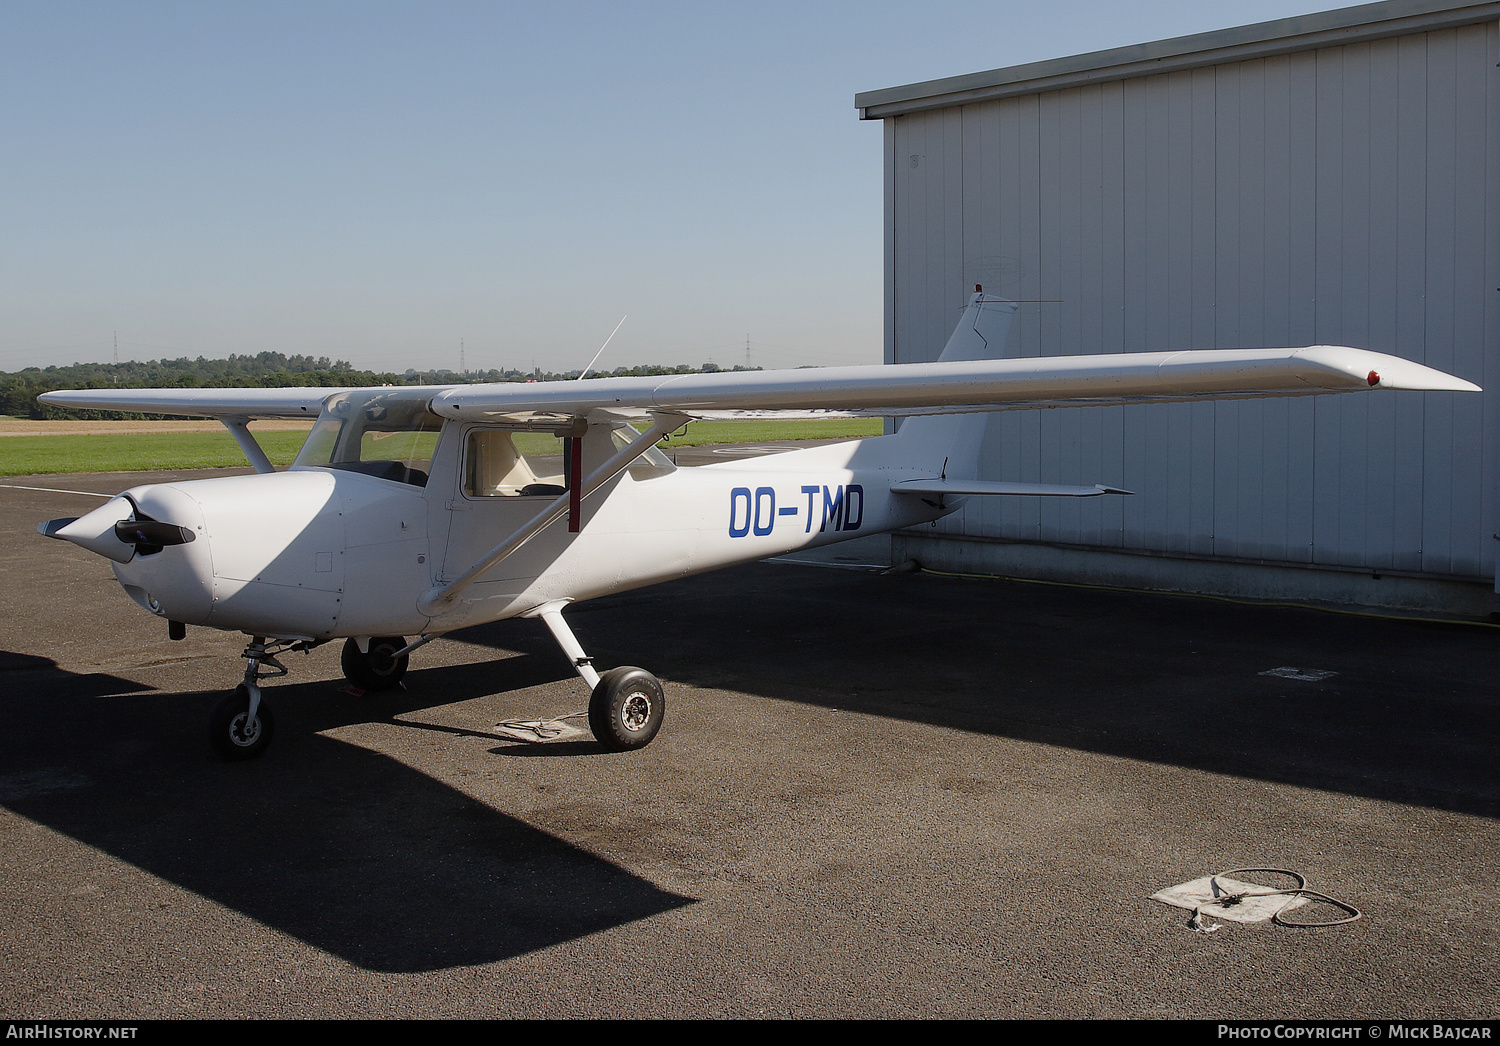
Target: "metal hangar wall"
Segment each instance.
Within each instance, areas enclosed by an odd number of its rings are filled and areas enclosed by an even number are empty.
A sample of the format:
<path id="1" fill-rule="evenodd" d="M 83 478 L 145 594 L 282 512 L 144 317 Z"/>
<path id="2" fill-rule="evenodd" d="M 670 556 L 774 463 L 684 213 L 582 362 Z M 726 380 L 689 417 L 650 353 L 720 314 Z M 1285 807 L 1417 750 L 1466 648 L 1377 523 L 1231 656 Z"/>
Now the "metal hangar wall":
<path id="1" fill-rule="evenodd" d="M 935 359 L 974 284 L 1021 301 L 1006 356 L 1338 343 L 1402 355 L 1483 384 L 1485 394 L 1422 393 L 1016 412 L 990 416 L 983 473 L 994 479 L 1121 485 L 1135 498 L 975 499 L 938 526 L 897 534 L 895 555 L 944 569 L 1485 614 L 1495 601 L 1500 373 L 1497 360 L 1500 236 L 1493 210 L 1500 170 L 1500 4 L 1396 0 L 858 95 L 860 117 L 885 121 L 886 362 Z"/>

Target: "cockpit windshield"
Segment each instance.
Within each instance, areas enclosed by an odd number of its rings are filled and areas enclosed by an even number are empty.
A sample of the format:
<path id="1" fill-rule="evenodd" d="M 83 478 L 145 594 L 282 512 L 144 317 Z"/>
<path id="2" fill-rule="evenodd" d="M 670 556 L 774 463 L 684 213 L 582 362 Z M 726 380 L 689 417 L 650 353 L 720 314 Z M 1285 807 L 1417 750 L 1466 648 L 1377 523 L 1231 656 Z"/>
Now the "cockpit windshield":
<path id="1" fill-rule="evenodd" d="M 393 388 L 355 391 L 330 398 L 294 462 L 292 468 L 318 467 L 339 469 L 425 487 L 443 420 L 426 409 L 432 392 L 416 392 Z"/>

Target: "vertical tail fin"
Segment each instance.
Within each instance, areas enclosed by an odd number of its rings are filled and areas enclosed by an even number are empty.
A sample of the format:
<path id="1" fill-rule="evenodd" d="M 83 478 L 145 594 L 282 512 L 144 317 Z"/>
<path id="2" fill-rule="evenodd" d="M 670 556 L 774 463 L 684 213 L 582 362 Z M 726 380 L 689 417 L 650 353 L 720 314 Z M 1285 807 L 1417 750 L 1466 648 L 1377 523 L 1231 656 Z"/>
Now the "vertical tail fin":
<path id="1" fill-rule="evenodd" d="M 988 418 L 982 414 L 955 414 L 911 417 L 905 420 L 898 432 L 902 459 L 913 464 L 919 464 L 951 479 L 977 479 L 980 448 Z M 993 295 L 985 295 L 977 285 L 975 291 L 937 362 L 949 362 L 999 358 L 1003 353 L 1012 318 L 1019 307 L 1016 303 Z"/>
<path id="2" fill-rule="evenodd" d="M 1019 307 L 1015 302 L 993 295 L 986 295 L 977 287 L 937 362 L 967 361 L 999 358 L 1003 352 L 1012 318 Z"/>

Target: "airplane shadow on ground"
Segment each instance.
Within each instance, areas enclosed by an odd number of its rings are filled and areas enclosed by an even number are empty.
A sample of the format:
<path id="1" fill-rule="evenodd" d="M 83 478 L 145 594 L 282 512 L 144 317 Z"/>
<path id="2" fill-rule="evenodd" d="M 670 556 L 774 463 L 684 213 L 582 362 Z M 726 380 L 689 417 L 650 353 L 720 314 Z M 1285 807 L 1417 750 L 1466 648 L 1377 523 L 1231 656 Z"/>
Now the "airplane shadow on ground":
<path id="1" fill-rule="evenodd" d="M 597 665 L 638 664 L 669 680 L 1154 762 L 1492 817 L 1500 816 L 1500 781 L 1493 772 L 1493 753 L 1500 742 L 1500 647 L 1495 629 L 1165 595 L 949 577 L 756 564 L 580 604 L 567 616 Z M 451 636 L 480 644 L 497 644 L 493 625 Z M 1332 673 L 1315 680 L 1267 674 L 1286 667 Z M 503 645 L 517 650 L 517 635 L 506 631 Z"/>
<path id="2" fill-rule="evenodd" d="M 259 763 L 223 764 L 208 753 L 204 716 L 217 694 L 153 694 L 129 679 L 67 673 L 45 658 L 0 653 L 8 698 L 0 700 L 9 724 L 0 744 L 0 805 L 364 968 L 383 972 L 415 972 L 491 962 L 580 937 L 692 903 L 381 754 L 314 734 L 277 748 Z M 278 687 L 275 696 L 286 730 L 306 731 L 392 715 L 429 703 L 395 694 L 374 709 L 322 682 Z M 524 657 L 508 660 L 510 680 L 553 678 L 567 669 Z M 444 672 L 444 701 L 462 700 L 467 683 L 479 686 L 479 665 Z"/>
<path id="3" fill-rule="evenodd" d="M 1171 597 L 916 575 L 890 575 L 761 564 L 585 603 L 568 611 L 573 627 L 599 665 L 640 664 L 674 684 L 714 689 L 1481 816 L 1500 816 L 1492 754 L 1500 737 L 1500 651 L 1493 632 Z M 418 710 L 572 678 L 545 629 L 535 621 L 484 625 L 448 637 L 508 656 L 501 662 L 423 668 L 417 656 L 404 693 L 351 699 L 328 680 L 275 686 L 280 738 L 264 761 L 224 765 L 208 752 L 205 713 L 222 692 L 166 694 L 115 675 L 66 673 L 44 657 L 0 653 L 5 731 L 0 736 L 0 805 L 369 970 L 412 972 L 497 961 L 693 903 L 381 754 L 319 734 L 366 722 L 463 735 L 463 729 L 415 720 Z M 537 758 L 580 758 L 599 754 L 594 742 L 497 746 L 489 752 Z M 1283 666 L 1335 673 L 1306 681 L 1263 673 Z"/>

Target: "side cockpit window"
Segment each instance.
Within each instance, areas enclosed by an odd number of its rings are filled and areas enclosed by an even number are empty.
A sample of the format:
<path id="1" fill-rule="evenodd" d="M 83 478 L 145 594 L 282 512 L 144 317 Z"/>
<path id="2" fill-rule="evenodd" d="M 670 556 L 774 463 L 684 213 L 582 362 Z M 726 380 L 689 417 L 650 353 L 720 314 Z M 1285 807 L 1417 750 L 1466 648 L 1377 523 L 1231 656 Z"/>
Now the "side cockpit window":
<path id="1" fill-rule="evenodd" d="M 292 467 L 320 467 L 349 471 L 397 482 L 425 487 L 443 420 L 426 409 L 431 395 L 383 389 L 343 394 L 330 398 Z"/>
<path id="2" fill-rule="evenodd" d="M 469 431 L 464 446 L 464 495 L 469 498 L 558 496 L 567 492 L 571 484 L 574 438 L 535 428 L 480 428 Z M 635 460 L 628 470 L 639 480 L 672 472 L 675 466 L 654 446 Z M 622 449 L 639 435 L 635 429 L 623 424 L 608 432 L 611 442 L 598 452 L 599 459 Z M 589 440 L 601 435 L 595 429 Z"/>
<path id="3" fill-rule="evenodd" d="M 546 432 L 523 432 L 495 429 L 471 430 L 466 441 L 464 494 L 472 498 L 499 497 L 556 496 L 567 491 L 568 440 Z"/>

